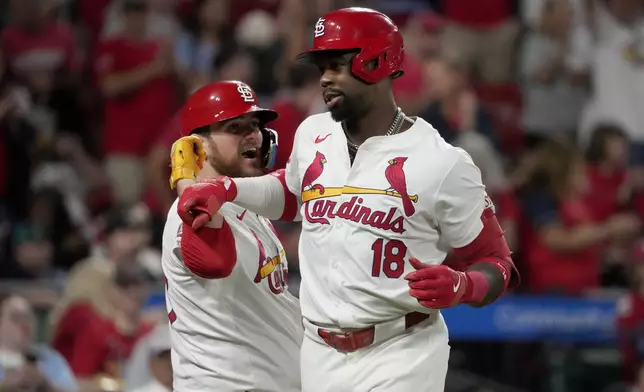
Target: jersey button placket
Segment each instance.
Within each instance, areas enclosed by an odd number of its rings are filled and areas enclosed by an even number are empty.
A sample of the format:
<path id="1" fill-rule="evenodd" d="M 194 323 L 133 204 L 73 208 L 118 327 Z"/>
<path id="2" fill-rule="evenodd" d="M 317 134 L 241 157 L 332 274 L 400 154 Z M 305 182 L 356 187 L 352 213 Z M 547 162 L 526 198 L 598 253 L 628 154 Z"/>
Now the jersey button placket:
<path id="1" fill-rule="evenodd" d="M 334 297 L 334 306 L 336 309 L 338 321 L 342 324 L 347 321 L 346 308 L 344 305 L 344 301 L 346 301 L 346 295 L 345 291 L 346 283 L 346 273 L 342 265 L 345 261 L 336 257 L 346 253 L 345 251 L 347 244 L 347 236 L 346 232 L 349 228 L 348 223 L 341 221 L 341 218 L 337 217 L 334 220 L 334 229 L 331 234 L 337 236 L 335 243 L 340 244 L 340 247 L 345 248 L 335 250 L 334 254 L 336 258 L 332 259 L 330 275 L 331 275 L 331 282 L 330 287 Z M 340 204 L 346 201 L 347 197 L 343 195 L 340 198 Z"/>

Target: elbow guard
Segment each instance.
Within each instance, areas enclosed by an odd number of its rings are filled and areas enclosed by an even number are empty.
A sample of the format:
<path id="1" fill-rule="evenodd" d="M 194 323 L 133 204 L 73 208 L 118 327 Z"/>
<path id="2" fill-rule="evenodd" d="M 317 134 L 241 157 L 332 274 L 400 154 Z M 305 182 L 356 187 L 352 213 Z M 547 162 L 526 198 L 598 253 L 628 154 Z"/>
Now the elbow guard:
<path id="1" fill-rule="evenodd" d="M 194 232 L 190 226 L 184 223 L 181 236 L 181 251 L 184 264 L 189 271 L 202 278 L 209 279 L 220 279 L 229 276 L 232 272 L 236 264 L 236 253 L 235 238 L 229 226 L 224 219 L 223 227 L 217 229 L 209 227 L 205 227 L 197 232 Z"/>
<path id="2" fill-rule="evenodd" d="M 494 266 L 500 273 L 503 277 L 504 283 L 504 291 L 509 288 L 515 288 L 520 282 L 520 276 L 511 258 L 511 252 L 505 239 L 503 231 L 492 209 L 486 207 L 481 217 L 483 228 L 477 237 L 469 244 L 463 247 L 454 249 L 446 259 L 444 263 L 454 269 L 465 272 L 474 264 L 485 263 Z"/>

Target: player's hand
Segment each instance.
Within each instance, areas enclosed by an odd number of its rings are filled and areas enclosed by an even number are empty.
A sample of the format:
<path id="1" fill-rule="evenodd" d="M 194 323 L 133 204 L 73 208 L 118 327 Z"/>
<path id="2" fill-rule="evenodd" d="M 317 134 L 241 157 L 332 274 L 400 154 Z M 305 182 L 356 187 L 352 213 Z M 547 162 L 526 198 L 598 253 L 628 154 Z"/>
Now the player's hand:
<path id="1" fill-rule="evenodd" d="M 178 213 L 183 222 L 191 226 L 194 231 L 198 230 L 205 226 L 220 209 L 225 202 L 234 200 L 236 193 L 236 186 L 233 180 L 227 177 L 221 177 L 215 180 L 206 180 L 191 186 L 185 189 L 179 198 L 178 207 Z"/>
<path id="2" fill-rule="evenodd" d="M 173 143 L 171 151 L 171 166 L 172 170 L 170 178 L 170 187 L 174 189 L 178 181 L 184 179 L 196 180 L 198 174 L 202 168 L 206 158 L 206 153 L 201 139 L 195 135 L 191 135 L 180 138 Z"/>
<path id="3" fill-rule="evenodd" d="M 468 282 L 467 276 L 464 272 L 456 271 L 445 265 L 430 265 L 422 263 L 418 259 L 411 257 L 408 262 L 417 270 L 404 276 L 410 288 L 409 292 L 412 297 L 416 298 L 421 305 L 433 309 L 439 309 L 451 307 L 460 304 L 467 290 Z"/>

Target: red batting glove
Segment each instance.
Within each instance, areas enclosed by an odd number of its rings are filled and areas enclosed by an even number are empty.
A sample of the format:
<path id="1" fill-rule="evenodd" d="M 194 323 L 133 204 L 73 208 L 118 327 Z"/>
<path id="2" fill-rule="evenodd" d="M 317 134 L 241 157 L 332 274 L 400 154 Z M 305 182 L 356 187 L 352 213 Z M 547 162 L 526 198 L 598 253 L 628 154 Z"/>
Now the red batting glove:
<path id="1" fill-rule="evenodd" d="M 441 309 L 451 307 L 463 302 L 468 286 L 468 278 L 465 272 L 456 271 L 445 265 L 430 265 L 422 263 L 418 259 L 411 257 L 408 262 L 417 270 L 404 276 L 410 288 L 409 292 L 412 297 L 416 298 L 421 305 L 433 309 Z"/>
<path id="2" fill-rule="evenodd" d="M 205 226 L 220 209 L 225 202 L 234 200 L 237 192 L 236 186 L 233 180 L 227 177 L 221 177 L 215 180 L 206 180 L 191 186 L 185 189 L 180 196 L 177 209 L 179 215 L 183 222 L 191 226 L 194 231 L 198 230 Z"/>

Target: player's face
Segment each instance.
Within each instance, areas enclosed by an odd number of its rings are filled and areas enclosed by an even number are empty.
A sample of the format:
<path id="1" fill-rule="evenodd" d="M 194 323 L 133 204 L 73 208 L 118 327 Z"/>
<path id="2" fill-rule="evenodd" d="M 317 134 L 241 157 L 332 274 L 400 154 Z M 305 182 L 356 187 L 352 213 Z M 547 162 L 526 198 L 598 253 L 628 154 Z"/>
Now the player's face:
<path id="1" fill-rule="evenodd" d="M 351 60 L 354 54 L 348 53 L 342 53 L 327 52 L 319 54 L 316 58 L 316 63 L 321 73 L 320 83 L 323 90 L 323 98 L 332 117 L 336 121 L 344 121 L 355 118 L 359 118 L 366 114 L 371 108 L 371 90 L 369 85 L 354 77 L 351 72 Z"/>
<path id="2" fill-rule="evenodd" d="M 234 177 L 251 177 L 263 174 L 261 150 L 262 142 L 262 135 L 259 122 L 253 115 L 244 115 L 212 126 L 210 136 L 204 140 L 204 145 L 207 155 L 207 161 L 219 174 Z"/>

